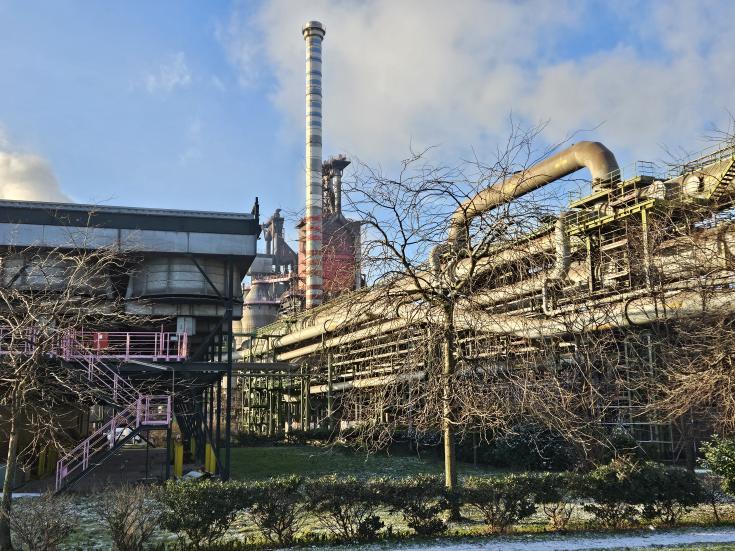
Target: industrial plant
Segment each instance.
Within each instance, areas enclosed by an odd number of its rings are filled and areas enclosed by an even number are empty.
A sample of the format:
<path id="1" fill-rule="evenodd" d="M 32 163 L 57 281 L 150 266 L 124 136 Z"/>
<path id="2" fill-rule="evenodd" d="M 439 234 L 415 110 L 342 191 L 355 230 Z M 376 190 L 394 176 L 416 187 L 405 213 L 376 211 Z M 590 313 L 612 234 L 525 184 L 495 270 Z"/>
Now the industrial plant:
<path id="1" fill-rule="evenodd" d="M 587 341 L 607 335 L 614 344 L 600 346 L 617 370 L 656 372 L 660 367 L 650 331 L 712 312 L 731 314 L 735 304 L 735 282 L 732 270 L 735 228 L 729 215 L 735 196 L 735 148 L 730 144 L 665 168 L 646 162 L 621 170 L 612 151 L 599 142 L 577 142 L 518 173 L 508 175 L 461 203 L 446 221 L 445 241 L 436 245 L 416 272 L 373 284 L 363 274 L 364 225 L 346 206 L 342 175 L 352 162 L 343 154 L 325 156 L 322 150 L 322 24 L 312 20 L 303 27 L 306 61 L 305 203 L 303 219 L 288 222 L 278 209 L 263 223 L 256 196 L 250 213 L 229 213 L 14 201 L 0 201 L 0 277 L 5 287 L 30 294 L 65 289 L 66 263 L 35 266 L 44 255 L 73 255 L 80 251 L 115 250 L 124 258 L 95 293 L 110 304 L 122 302 L 125 316 L 111 324 L 60 331 L 43 354 L 56 368 L 80 372 L 80 383 L 94 391 L 68 427 L 66 449 L 45 449 L 35 457 L 35 468 L 16 473 L 17 487 L 32 477 L 52 477 L 56 493 L 72 489 L 137 437 L 162 433 L 167 451 L 166 476 L 181 476 L 184 463 L 228 479 L 231 469 L 231 448 L 237 436 L 284 438 L 296 432 L 321 431 L 331 435 L 389 418 L 398 419 L 397 428 L 411 437 L 394 402 L 377 415 L 358 404 L 389 387 L 408 396 L 429 378 L 429 360 L 416 359 L 446 319 L 426 297 L 427 289 L 438 296 L 471 281 L 472 298 L 452 304 L 459 376 L 481 372 L 488 385 L 544 350 L 544 367 L 560 373 L 574 366 Z M 616 387 L 598 418 L 606 427 L 620 427 L 660 459 L 680 463 L 696 452 L 696 442 L 673 421 L 657 418 L 645 407 L 649 396 L 643 391 Z M 585 192 L 525 234 L 489 242 L 479 253 L 470 245 L 481 218 L 577 171 L 587 180 Z M 32 354 L 36 342 L 30 334 L 20 341 L 0 326 L 0 355 Z M 298 233 L 297 245 L 287 242 L 286 228 Z M 55 330 L 49 321 L 39 332 Z"/>

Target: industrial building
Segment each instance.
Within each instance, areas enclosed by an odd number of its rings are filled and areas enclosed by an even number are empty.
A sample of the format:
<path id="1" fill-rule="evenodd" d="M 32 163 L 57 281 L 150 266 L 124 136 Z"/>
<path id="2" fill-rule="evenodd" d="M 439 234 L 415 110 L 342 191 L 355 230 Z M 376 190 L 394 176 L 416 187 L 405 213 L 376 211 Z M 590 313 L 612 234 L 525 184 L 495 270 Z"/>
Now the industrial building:
<path id="1" fill-rule="evenodd" d="M 350 161 L 343 155 L 322 159 L 322 45 L 326 31 L 322 24 L 312 20 L 303 27 L 306 52 L 305 216 L 295 225 L 299 235 L 296 250 L 287 243 L 280 209 L 261 225 L 257 198 L 251 213 L 224 213 L 12 201 L 0 201 L 0 275 L 4 284 L 33 289 L 34 281 L 25 274 L 32 259 L 17 255 L 18 250 L 75 250 L 113 247 L 134 260 L 116 275 L 109 292 L 124 300 L 129 312 L 157 320 L 146 327 L 116 327 L 72 336 L 58 352 L 59 368 L 86 370 L 99 389 L 98 419 L 77 423 L 79 444 L 57 458 L 56 490 L 68 489 L 137 435 L 152 430 L 166 430 L 169 448 L 174 421 L 194 458 L 226 478 L 230 469 L 230 449 L 233 431 L 276 437 L 295 430 L 332 429 L 361 422 L 360 412 L 338 407 L 342 395 L 352 390 L 367 393 L 389 384 L 420 383 L 426 376 L 420 365 L 408 373 L 403 360 L 420 346 L 432 324 L 420 315 L 422 303 L 396 309 L 385 302 L 383 289 L 366 287 L 361 271 L 361 223 L 343 214 L 342 176 Z M 591 173 L 588 192 L 570 202 L 558 217 L 516 241 L 497 244 L 473 265 L 472 277 L 485 282 L 474 301 L 482 306 L 458 315 L 459 343 L 468 354 L 480 349 L 483 361 L 505 366 L 545 341 L 553 340 L 559 365 L 572 361 L 581 334 L 612 332 L 623 342 L 623 365 L 643 363 L 655 370 L 655 353 L 626 344 L 626 334 L 644 335 L 647 327 L 713 310 L 731 312 L 735 307 L 735 280 L 729 270 L 735 245 L 735 226 L 728 215 L 735 198 L 735 147 L 730 145 L 667 168 L 640 162 L 629 170 L 621 170 L 611 150 L 597 142 L 579 142 L 530 168 L 496 183 L 461 205 L 447 223 L 449 234 L 426 263 L 425 281 L 467 277 L 470 261 L 457 256 L 449 268 L 447 254 L 460 248 L 463 229 L 479 216 L 579 170 Z M 620 395 L 608 422 L 627 428 L 640 441 L 655 447 L 662 456 L 676 461 L 684 451 L 674 428 L 641 415 L 641 395 Z M 407 287 L 421 282 L 397 280 L 392 284 Z M 123 436 L 109 439 L 118 429 L 129 429 Z M 262 236 L 265 251 L 257 252 L 257 239 Z"/>
<path id="2" fill-rule="evenodd" d="M 108 274 L 110 284 L 105 286 L 109 301 L 123 300 L 127 312 L 150 321 L 147 327 L 113 327 L 76 332 L 65 337 L 54 354 L 59 368 L 87 372 L 87 384 L 95 388 L 98 401 L 87 406 L 102 413 L 93 423 L 82 419 L 69 436 L 80 442 L 68 452 L 59 454 L 56 469 L 56 490 L 65 489 L 87 475 L 130 440 L 149 430 L 167 430 L 169 448 L 174 418 L 184 442 L 193 441 L 193 460 L 203 460 L 206 448 L 216 457 L 217 470 L 227 477 L 229 463 L 231 394 L 222 393 L 231 383 L 233 368 L 233 321 L 242 317 L 241 282 L 256 255 L 256 243 L 260 231 L 257 200 L 251 213 L 239 214 L 38 202 L 2 201 L 0 205 L 0 255 L 2 284 L 32 293 L 35 289 L 64 288 L 65 268 L 34 270 L 34 264 L 59 251 L 115 250 L 125 259 L 117 273 Z M 7 344 L 3 341 L 2 353 L 8 353 Z"/>
<path id="3" fill-rule="evenodd" d="M 643 161 L 621 170 L 613 153 L 598 142 L 581 142 L 470 197 L 447 222 L 449 233 L 446 244 L 435 249 L 420 280 L 394 281 L 395 286 L 439 285 L 437 278 L 462 279 L 472 269 L 472 277 L 487 282 L 474 299 L 473 310 L 457 313 L 460 346 L 471 362 L 473 349 L 484 362 L 499 366 L 512 364 L 529 351 L 553 344 L 559 368 L 574 361 L 575 351 L 586 334 L 612 334 L 613 354 L 622 368 L 656 370 L 656 353 L 646 339 L 647 329 L 676 320 L 735 309 L 732 266 L 733 232 L 731 213 L 735 191 L 735 148 L 729 143 L 675 165 L 661 167 Z M 358 411 L 348 411 L 337 404 L 347 391 L 370 393 L 374 388 L 422 380 L 426 376 L 420 365 L 407 372 L 406 361 L 426 339 L 430 317 L 420 315 L 426 305 L 414 304 L 397 310 L 385 302 L 385 289 L 367 289 L 329 302 L 331 288 L 326 283 L 330 272 L 341 271 L 346 279 L 359 272 L 357 255 L 346 268 L 328 268 L 329 262 L 310 262 L 329 253 L 320 230 L 329 227 L 324 214 L 339 209 L 341 190 L 338 183 L 342 165 L 330 160 L 323 167 L 325 178 L 320 189 L 315 175 L 321 147 L 321 46 L 325 29 L 316 21 L 303 27 L 307 45 L 307 117 L 306 121 L 307 215 L 301 227 L 300 272 L 305 274 L 307 296 L 303 313 L 292 312 L 261 328 L 242 347 L 240 355 L 253 363 L 241 391 L 240 423 L 246 431 L 273 436 L 295 429 L 308 430 L 363 422 Z M 455 258 L 445 266 L 446 253 L 456 254 L 464 229 L 476 218 L 582 169 L 591 174 L 588 191 L 570 201 L 556 219 L 515 241 L 496 244 L 481 260 Z M 622 427 L 662 458 L 679 460 L 690 451 L 675 427 L 644 415 L 646 395 L 627 390 L 614 397 L 614 406 L 605 413 L 608 424 Z M 352 246 L 344 251 L 360 249 L 357 231 Z"/>

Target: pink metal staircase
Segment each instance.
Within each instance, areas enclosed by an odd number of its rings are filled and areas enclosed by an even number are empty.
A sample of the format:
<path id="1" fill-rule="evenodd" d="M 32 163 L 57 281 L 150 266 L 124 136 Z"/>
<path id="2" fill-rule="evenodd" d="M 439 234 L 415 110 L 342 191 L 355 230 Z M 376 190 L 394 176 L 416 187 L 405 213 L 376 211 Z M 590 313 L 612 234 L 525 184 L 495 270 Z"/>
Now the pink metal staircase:
<path id="1" fill-rule="evenodd" d="M 56 492 L 61 491 L 103 462 L 127 441 L 143 430 L 154 428 L 168 428 L 172 419 L 172 404 L 170 395 L 144 395 L 113 369 L 106 364 L 105 360 L 132 360 L 136 359 L 178 361 L 185 359 L 188 351 L 187 335 L 172 333 L 132 333 L 70 332 L 63 335 L 57 354 L 66 361 L 79 363 L 84 369 L 83 375 L 97 397 L 118 409 L 114 416 L 58 461 L 56 473 Z"/>
<path id="2" fill-rule="evenodd" d="M 172 420 L 172 404 L 170 395 L 151 395 L 143 394 L 105 362 L 111 361 L 184 361 L 188 355 L 188 337 L 185 333 L 156 332 L 100 332 L 68 331 L 55 335 L 33 328 L 17 332 L 0 326 L 0 355 L 33 353 L 41 339 L 46 354 L 80 366 L 80 382 L 89 388 L 97 399 L 116 409 L 115 415 L 57 462 L 56 491 L 63 490 L 82 476 L 100 464 L 128 440 L 143 430 L 155 428 L 167 428 Z"/>

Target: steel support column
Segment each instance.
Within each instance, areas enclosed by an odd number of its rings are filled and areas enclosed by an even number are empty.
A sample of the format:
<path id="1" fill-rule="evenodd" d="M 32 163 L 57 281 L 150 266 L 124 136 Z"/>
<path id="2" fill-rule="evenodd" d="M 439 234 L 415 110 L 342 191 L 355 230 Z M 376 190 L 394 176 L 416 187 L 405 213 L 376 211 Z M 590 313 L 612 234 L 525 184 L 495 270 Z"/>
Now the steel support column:
<path id="1" fill-rule="evenodd" d="M 232 402 L 232 381 L 233 359 L 233 310 L 235 267 L 232 257 L 227 259 L 227 273 L 226 277 L 227 289 L 227 295 L 225 314 L 225 326 L 227 334 L 227 383 L 225 432 L 226 446 L 224 480 L 229 480 L 231 472 L 231 424 Z"/>

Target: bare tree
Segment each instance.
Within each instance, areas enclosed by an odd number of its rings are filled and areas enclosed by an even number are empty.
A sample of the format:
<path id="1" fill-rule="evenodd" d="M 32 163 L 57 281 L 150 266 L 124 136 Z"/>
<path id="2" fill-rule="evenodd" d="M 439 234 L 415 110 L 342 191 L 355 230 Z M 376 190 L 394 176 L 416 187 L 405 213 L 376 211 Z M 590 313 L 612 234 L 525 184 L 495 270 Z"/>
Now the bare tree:
<path id="1" fill-rule="evenodd" d="M 3 250 L 0 295 L 0 411 L 8 442 L 0 524 L 0 550 L 11 549 L 9 525 L 7 519 L 11 509 L 11 491 L 17 466 L 31 461 L 46 446 L 62 451 L 70 449 L 69 429 L 74 426 L 77 416 L 97 401 L 94 383 L 84 376 L 78 366 L 63 361 L 62 347 L 71 333 L 83 329 L 91 331 L 140 326 L 144 319 L 125 312 L 124 293 L 119 292 L 120 276 L 131 271 L 132 261 L 115 248 L 87 248 L 86 236 L 69 236 L 70 243 L 80 243 L 73 248 L 40 249 L 33 248 Z"/>
<path id="2" fill-rule="evenodd" d="M 124 485 L 118 488 L 108 488 L 104 496 L 99 503 L 98 512 L 100 518 L 109 527 L 115 550 L 120 551 L 142 551 L 152 536 L 159 524 L 162 512 L 159 504 L 148 487 Z"/>
<path id="3" fill-rule="evenodd" d="M 408 428 L 415 436 L 441 432 L 444 450 L 445 484 L 449 490 L 456 486 L 455 440 L 471 430 L 494 430 L 506 426 L 513 413 L 506 408 L 508 400 L 489 399 L 488 388 L 498 399 L 503 385 L 488 387 L 474 382 L 487 381 L 487 368 L 477 364 L 476 348 L 482 343 L 483 328 L 503 325 L 504 315 L 489 313 L 485 306 L 487 282 L 511 281 L 514 270 L 534 271 L 553 263 L 553 251 L 535 250 L 525 236 L 554 223 L 551 194 L 518 200 L 511 205 L 504 201 L 495 209 L 474 213 L 476 196 L 490 185 L 517 173 L 520 186 L 526 169 L 550 153 L 535 149 L 534 139 L 541 128 L 524 131 L 517 127 L 492 164 L 469 160 L 456 167 L 436 167 L 427 161 L 428 150 L 414 154 L 403 162 L 397 177 L 388 177 L 380 171 L 363 165 L 355 180 L 344 187 L 350 210 L 365 224 L 362 265 L 372 286 L 363 292 L 338 299 L 332 308 L 349 312 L 350 319 L 391 320 L 376 326 L 372 345 L 352 354 L 361 358 L 361 368 L 378 379 L 359 383 L 342 397 L 342 418 L 355 418 L 350 428 L 358 434 L 359 440 L 373 447 L 387 444 L 399 428 Z M 504 265 L 494 266 L 486 261 L 491 253 L 505 255 Z M 468 214 L 458 221 L 457 211 Z"/>
<path id="4" fill-rule="evenodd" d="M 32 497 L 23 498 L 17 506 L 11 511 L 4 511 L 0 514 L 6 517 L 17 541 L 21 543 L 22 547 L 31 551 L 55 551 L 70 535 L 77 528 L 79 521 L 79 516 L 74 512 L 72 500 L 67 497 L 56 497 L 49 493 L 36 498 Z"/>

